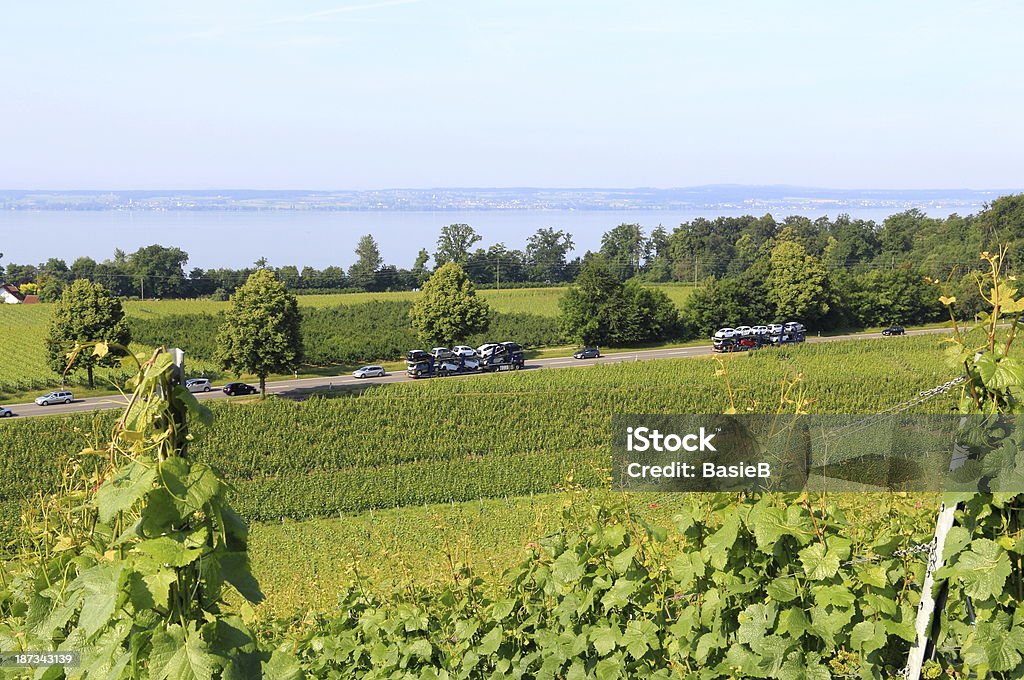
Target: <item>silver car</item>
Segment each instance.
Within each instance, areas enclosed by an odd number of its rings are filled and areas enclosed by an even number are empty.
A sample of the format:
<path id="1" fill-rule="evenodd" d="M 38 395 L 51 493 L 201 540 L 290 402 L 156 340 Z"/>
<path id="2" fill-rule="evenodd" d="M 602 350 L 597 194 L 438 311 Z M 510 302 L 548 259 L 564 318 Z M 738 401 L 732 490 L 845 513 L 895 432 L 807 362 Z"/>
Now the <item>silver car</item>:
<path id="1" fill-rule="evenodd" d="M 374 365 L 375 366 L 365 366 L 360 368 L 353 372 L 353 376 L 357 378 L 383 377 L 387 374 L 383 367 Z"/>
<path id="2" fill-rule="evenodd" d="M 15 415 L 13 411 L 8 408 L 0 406 L 0 417 L 11 417 Z"/>
<path id="3" fill-rule="evenodd" d="M 52 404 L 61 403 L 69 404 L 73 402 L 74 398 L 72 392 L 68 391 L 54 391 L 35 399 L 35 404 L 42 406 L 47 406 Z"/>
<path id="4" fill-rule="evenodd" d="M 193 378 L 185 381 L 185 386 L 188 391 L 193 393 L 202 392 L 209 392 L 211 389 L 211 384 L 209 379 L 205 378 Z"/>

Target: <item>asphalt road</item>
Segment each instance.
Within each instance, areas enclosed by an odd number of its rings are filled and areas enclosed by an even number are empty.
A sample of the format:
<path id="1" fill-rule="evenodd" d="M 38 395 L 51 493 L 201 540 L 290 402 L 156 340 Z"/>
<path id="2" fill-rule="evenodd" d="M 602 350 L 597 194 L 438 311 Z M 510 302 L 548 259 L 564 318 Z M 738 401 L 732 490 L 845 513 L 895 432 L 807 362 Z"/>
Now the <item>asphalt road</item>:
<path id="1" fill-rule="evenodd" d="M 611 352 L 596 359 L 580 360 L 567 357 L 528 360 L 524 369 L 563 368 L 587 366 L 599 363 L 611 363 L 700 356 L 713 354 L 711 347 L 707 346 L 657 349 L 628 352 Z M 300 396 L 304 392 L 318 388 L 402 382 L 414 380 L 401 371 L 381 378 L 357 379 L 349 375 L 279 380 L 266 383 L 268 394 Z M 118 395 L 75 400 L 70 404 L 58 404 L 47 406 L 38 406 L 34 404 L 16 404 L 7 406 L 19 417 L 63 414 L 125 407 L 126 401 Z M 807 342 L 824 342 L 874 338 L 882 339 L 881 333 L 860 333 L 823 337 L 808 337 Z M 195 394 L 200 400 L 228 398 L 219 388 L 215 387 L 210 392 Z M 949 332 L 946 328 L 908 330 L 907 335 Z M 885 340 L 899 342 L 899 338 L 885 338 Z M 452 376 L 445 379 L 457 379 L 462 376 Z"/>

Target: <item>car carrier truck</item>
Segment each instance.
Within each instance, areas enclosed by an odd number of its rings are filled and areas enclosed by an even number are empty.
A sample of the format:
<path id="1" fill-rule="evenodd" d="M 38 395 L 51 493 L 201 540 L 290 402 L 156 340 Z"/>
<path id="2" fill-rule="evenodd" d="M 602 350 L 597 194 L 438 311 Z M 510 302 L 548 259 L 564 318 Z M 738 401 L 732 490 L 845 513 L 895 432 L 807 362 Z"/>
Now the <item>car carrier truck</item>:
<path id="1" fill-rule="evenodd" d="M 429 353 L 422 350 L 412 350 L 407 353 L 407 375 L 414 378 L 435 377 L 472 373 L 517 370 L 523 368 L 525 361 L 522 347 L 518 343 L 505 342 L 501 343 L 489 343 L 482 355 L 467 356 L 441 352 Z"/>

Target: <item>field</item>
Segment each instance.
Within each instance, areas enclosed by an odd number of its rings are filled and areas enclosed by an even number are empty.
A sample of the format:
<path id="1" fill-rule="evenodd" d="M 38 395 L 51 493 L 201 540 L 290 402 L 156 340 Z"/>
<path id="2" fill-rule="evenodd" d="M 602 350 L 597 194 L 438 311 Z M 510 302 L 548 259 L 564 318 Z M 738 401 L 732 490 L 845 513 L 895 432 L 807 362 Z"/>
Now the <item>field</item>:
<path id="1" fill-rule="evenodd" d="M 569 640 L 585 621 L 584 642 L 612 626 L 612 644 L 631 645 L 630 626 L 649 625 L 649 649 L 670 651 L 694 666 L 712 650 L 717 663 L 742 664 L 745 673 L 716 666 L 722 677 L 756 677 L 757 658 L 731 656 L 745 644 L 761 649 L 745 630 L 759 611 L 784 649 L 821 649 L 808 663 L 827 660 L 837 677 L 856 676 L 864 659 L 849 651 L 869 632 L 878 642 L 870 662 L 890 676 L 906 656 L 926 555 L 902 552 L 929 541 L 938 502 L 937 494 L 766 494 L 757 501 L 728 494 L 616 494 L 607 489 L 609 421 L 614 413 L 720 413 L 728 409 L 773 412 L 781 385 L 795 380 L 816 413 L 872 414 L 914 398 L 956 373 L 939 359 L 944 342 L 940 335 L 812 344 L 739 356 L 655 361 L 375 386 L 331 399 L 217 402 L 213 426 L 198 429 L 188 456 L 217 466 L 234 487 L 233 504 L 251 523 L 249 556 L 266 598 L 253 619 L 270 639 L 291 635 L 316 677 L 333 677 L 320 654 L 340 637 L 350 636 L 368 650 L 398 648 L 425 638 L 444 649 L 447 621 L 514 614 L 514 624 Z M 16 421 L 0 424 L 7 466 L 0 470 L 0 531 L 12 546 L 22 540 L 14 524 L 32 493 L 58 488 L 66 464 L 97 465 L 97 460 L 72 454 L 110 426 L 114 413 Z M 423 621 L 380 642 L 355 622 L 389 618 Z M 519 658 L 516 645 L 532 648 L 532 638 L 508 631 L 508 649 L 477 640 L 480 655 Z M 914 406 L 912 412 L 947 413 L 948 396 Z M 594 614 L 577 620 L 557 613 L 580 610 L 581 598 L 593 597 Z M 632 664 L 665 664 L 660 653 L 622 656 Z M 716 618 L 693 618 L 703 608 Z M 330 663 L 348 664 L 346 652 Z"/>
<path id="2" fill-rule="evenodd" d="M 951 371 L 935 360 L 943 343 L 938 336 L 913 337 L 820 344 L 728 358 L 730 398 L 715 361 L 707 359 L 667 360 L 376 386 L 352 396 L 296 402 L 273 398 L 264 403 L 216 403 L 213 428 L 199 432 L 191 454 L 220 468 L 237 488 L 236 507 L 251 520 L 308 519 L 397 507 L 549 493 L 571 476 L 575 485 L 602 487 L 609 462 L 610 420 L 613 413 L 720 413 L 731 405 L 761 411 L 775 407 L 781 381 L 803 373 L 802 387 L 819 413 L 873 413 L 948 380 Z M 57 484 L 63 462 L 88 442 L 84 434 L 111 422 L 112 413 L 88 415 L 0 423 L 7 466 L 0 482 L 0 518 L 10 536 L 21 499 Z M 917 408 L 942 411 L 947 405 L 933 402 Z"/>
<path id="3" fill-rule="evenodd" d="M 44 341 L 51 307 L 47 304 L 34 305 L 0 305 L 0 382 L 0 397 L 15 395 L 27 396 L 60 385 L 55 374 L 47 368 Z M 217 326 L 210 317 L 227 309 L 228 303 L 209 300 L 135 301 L 124 302 L 129 319 L 148 327 L 145 339 L 174 344 L 179 336 L 202 345 L 199 352 L 190 351 L 190 370 L 217 378 L 220 372 L 212 361 L 212 332 L 204 329 L 205 337 L 196 339 L 192 326 Z M 393 322 L 394 327 L 386 332 L 371 327 L 360 334 L 336 327 L 336 342 L 323 341 L 325 333 L 318 329 L 308 360 L 313 366 L 347 366 L 351 363 L 389 359 L 408 349 L 407 344 L 416 343 L 410 329 L 404 326 L 404 306 Z M 485 290 L 480 292 L 500 315 L 531 315 L 506 318 L 517 319 L 508 326 L 529 332 L 531 317 L 555 318 L 558 313 L 558 301 L 565 288 L 531 288 L 527 289 Z M 331 309 L 356 311 L 368 302 L 408 302 L 416 298 L 417 292 L 298 295 L 300 307 L 318 310 L 317 316 L 326 319 Z M 659 285 L 679 306 L 689 293 L 689 285 Z M 550 344 L 545 341 L 555 337 L 546 327 L 521 340 L 527 344 Z M 109 388 L 108 378 L 116 380 L 126 375 L 121 369 L 101 370 L 97 374 L 99 386 Z M 166 336 L 161 320 L 184 323 L 169 323 L 175 332 Z M 149 345 L 137 342 L 133 350 L 144 351 Z M 386 334 L 387 342 L 378 342 Z"/>

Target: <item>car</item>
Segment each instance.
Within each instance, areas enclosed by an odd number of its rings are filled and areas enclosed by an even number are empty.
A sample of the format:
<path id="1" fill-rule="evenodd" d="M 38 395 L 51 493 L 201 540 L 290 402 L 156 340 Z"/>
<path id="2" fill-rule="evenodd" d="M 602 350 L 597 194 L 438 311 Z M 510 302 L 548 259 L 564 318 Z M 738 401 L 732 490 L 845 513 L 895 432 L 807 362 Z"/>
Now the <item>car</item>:
<path id="1" fill-rule="evenodd" d="M 735 337 L 736 333 L 735 329 L 731 328 L 721 328 L 714 334 L 713 338 L 718 340 L 725 339 L 730 339 Z"/>
<path id="2" fill-rule="evenodd" d="M 882 336 L 887 336 L 904 335 L 905 331 L 904 327 L 896 325 L 887 328 L 882 331 Z"/>
<path id="3" fill-rule="evenodd" d="M 68 391 L 54 391 L 35 399 L 35 404 L 42 406 L 47 406 L 52 404 L 61 403 L 69 404 L 73 402 L 74 398 L 72 392 Z"/>
<path id="4" fill-rule="evenodd" d="M 451 373 L 456 373 L 473 372 L 478 370 L 480 365 L 478 360 L 474 358 L 462 357 L 457 357 L 453 357 L 440 361 L 436 367 L 437 372 L 443 375 Z"/>
<path id="5" fill-rule="evenodd" d="M 758 336 L 764 336 L 768 335 L 768 327 L 763 325 L 760 325 L 752 327 L 752 331 L 753 335 Z"/>
<path id="6" fill-rule="evenodd" d="M 383 377 L 387 374 L 384 368 L 376 365 L 364 366 L 353 372 L 353 377 L 358 378 Z"/>
<path id="7" fill-rule="evenodd" d="M 0 406 L 0 417 L 11 417 L 15 415 L 11 409 L 4 407 Z"/>
<path id="8" fill-rule="evenodd" d="M 478 356 L 483 357 L 492 351 L 499 346 L 497 343 L 485 343 L 477 348 L 476 352 Z"/>
<path id="9" fill-rule="evenodd" d="M 436 359 L 444 359 L 449 358 L 453 356 L 452 350 L 444 347 L 436 347 L 431 350 L 430 354 Z"/>
<path id="10" fill-rule="evenodd" d="M 477 355 L 476 350 L 470 347 L 466 346 L 457 346 L 452 348 L 452 352 L 455 356 L 460 357 L 476 357 Z"/>
<path id="11" fill-rule="evenodd" d="M 188 391 L 193 393 L 200 392 L 209 392 L 211 389 L 211 384 L 209 379 L 205 378 L 194 378 L 185 380 L 185 386 Z"/>
<path id="12" fill-rule="evenodd" d="M 407 363 L 417 363 L 432 360 L 433 356 L 429 353 L 422 350 L 410 350 L 407 354 Z"/>
<path id="13" fill-rule="evenodd" d="M 752 335 L 753 331 L 752 327 L 748 326 L 739 326 L 735 328 L 735 334 L 741 337 L 748 337 Z"/>
<path id="14" fill-rule="evenodd" d="M 233 382 L 225 385 L 222 390 L 227 396 L 253 395 L 258 393 L 258 389 L 245 383 L 237 382 Z"/>
<path id="15" fill-rule="evenodd" d="M 598 358 L 602 355 L 597 347 L 584 347 L 572 356 L 576 359 L 583 359 Z"/>
<path id="16" fill-rule="evenodd" d="M 771 336 L 777 336 L 781 334 L 783 330 L 783 326 L 780 324 L 774 324 L 767 324 L 767 334 Z"/>

